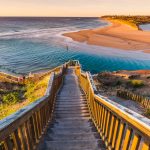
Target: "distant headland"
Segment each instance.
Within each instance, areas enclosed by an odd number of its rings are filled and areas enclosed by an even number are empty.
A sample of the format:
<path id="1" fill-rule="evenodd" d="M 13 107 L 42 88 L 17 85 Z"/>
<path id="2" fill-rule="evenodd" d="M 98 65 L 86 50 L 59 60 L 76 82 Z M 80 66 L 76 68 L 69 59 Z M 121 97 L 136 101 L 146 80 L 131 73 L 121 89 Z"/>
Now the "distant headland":
<path id="1" fill-rule="evenodd" d="M 139 26 L 142 24 L 146 24 L 150 23 L 150 16 L 103 16 L 100 18 L 105 19 L 121 22 L 119 23 L 124 23 L 131 26 L 132 27 L 136 28 L 140 30 L 141 30 Z"/>

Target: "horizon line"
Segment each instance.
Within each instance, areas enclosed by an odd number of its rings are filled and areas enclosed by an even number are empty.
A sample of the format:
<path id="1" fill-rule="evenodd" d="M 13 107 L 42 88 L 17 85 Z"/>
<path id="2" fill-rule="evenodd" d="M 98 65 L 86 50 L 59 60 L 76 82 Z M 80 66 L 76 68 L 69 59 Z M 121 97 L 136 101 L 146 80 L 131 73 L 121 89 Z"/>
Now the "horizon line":
<path id="1" fill-rule="evenodd" d="M 88 16 L 90 17 L 86 16 L 0 16 L 0 18 L 100 18 L 103 16 Z"/>

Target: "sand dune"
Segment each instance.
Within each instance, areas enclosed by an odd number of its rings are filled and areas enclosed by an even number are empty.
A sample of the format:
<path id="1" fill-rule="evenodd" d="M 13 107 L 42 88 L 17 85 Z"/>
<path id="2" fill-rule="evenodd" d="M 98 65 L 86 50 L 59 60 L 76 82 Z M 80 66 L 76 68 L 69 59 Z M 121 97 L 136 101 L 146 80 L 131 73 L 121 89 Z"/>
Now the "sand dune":
<path id="1" fill-rule="evenodd" d="M 111 21 L 112 25 L 107 27 L 95 29 L 88 30 L 84 30 L 76 32 L 67 33 L 63 34 L 63 35 L 71 38 L 76 41 L 81 42 L 87 42 L 88 44 L 104 46 L 109 47 L 117 48 L 125 50 L 141 50 L 145 52 L 146 53 L 150 53 L 150 32 L 146 31 L 142 31 L 125 24 L 116 21 L 108 20 Z"/>

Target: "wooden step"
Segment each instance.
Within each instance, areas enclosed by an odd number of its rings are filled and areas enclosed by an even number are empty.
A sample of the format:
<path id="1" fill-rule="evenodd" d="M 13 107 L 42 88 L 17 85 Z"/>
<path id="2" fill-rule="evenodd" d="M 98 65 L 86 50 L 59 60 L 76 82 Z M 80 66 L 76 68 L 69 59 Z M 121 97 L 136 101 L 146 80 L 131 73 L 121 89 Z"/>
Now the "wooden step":
<path id="1" fill-rule="evenodd" d="M 79 111 L 80 109 L 80 111 L 84 110 L 82 111 L 87 110 L 89 109 L 85 106 L 83 107 L 66 107 L 68 108 L 64 107 L 59 107 L 55 108 L 55 111 L 72 111 L 70 110 L 75 111 Z"/>
<path id="2" fill-rule="evenodd" d="M 95 127 L 93 126 L 88 125 L 90 124 L 86 124 L 81 126 L 77 125 L 75 126 L 72 124 L 70 124 L 65 126 L 60 125 L 56 125 L 52 126 L 50 130 L 48 131 L 50 131 L 54 130 L 52 131 L 56 130 L 61 131 L 65 131 L 63 132 L 67 131 L 67 132 L 72 130 L 74 133 L 82 133 L 83 130 L 83 134 L 86 130 L 88 132 L 86 133 L 91 132 L 96 132 L 97 131 Z"/>
<path id="3" fill-rule="evenodd" d="M 94 128 L 92 132 L 91 128 L 81 128 L 77 129 L 73 128 L 69 127 L 71 128 L 67 128 L 67 130 L 59 129 L 60 128 L 56 129 L 52 128 L 49 130 L 49 133 L 53 133 L 57 134 L 60 133 L 64 134 L 68 134 L 71 133 L 69 134 L 74 133 L 84 133 L 82 134 L 87 133 L 89 133 L 93 134 L 94 130 Z M 96 131 L 95 130 L 95 132 L 96 132 Z"/>
<path id="4" fill-rule="evenodd" d="M 86 101 L 58 101 L 54 104 L 64 105 L 68 105 L 69 104 L 73 105 L 80 104 L 87 104 Z"/>
<path id="5" fill-rule="evenodd" d="M 100 137 L 98 133 L 96 132 L 95 134 L 91 133 L 93 134 L 89 133 L 86 133 L 82 134 L 84 133 L 79 133 L 65 134 L 60 133 L 58 134 L 48 134 L 48 138 L 49 138 L 53 141 L 62 141 L 77 140 L 94 140 L 96 137 L 96 139 L 100 139 Z"/>
<path id="6" fill-rule="evenodd" d="M 89 114 L 85 114 L 77 115 L 79 114 L 75 115 L 64 115 L 58 114 L 60 115 L 54 115 L 55 118 L 58 119 L 56 118 L 63 119 L 69 119 L 74 118 L 72 119 L 77 118 L 81 118 L 81 119 L 85 117 L 86 119 L 86 117 L 89 118 L 90 118 L 90 115 Z"/>
<path id="7" fill-rule="evenodd" d="M 57 108 L 57 107 L 61 108 L 72 107 L 85 107 L 86 106 L 87 108 L 87 104 L 65 104 L 59 105 L 57 103 L 55 107 Z"/>
<path id="8" fill-rule="evenodd" d="M 85 126 L 91 126 L 92 128 L 93 124 L 92 122 L 84 121 L 79 120 L 79 121 L 74 122 L 76 121 L 72 122 L 72 121 L 65 122 L 61 121 L 54 121 L 52 125 L 51 123 L 52 128 L 54 126 L 56 126 L 68 127 L 73 126 L 71 127 Z"/>
<path id="9" fill-rule="evenodd" d="M 46 141 L 46 149 L 53 150 L 100 150 L 104 149 L 104 148 L 100 148 L 99 146 L 101 145 L 101 147 L 103 146 L 104 147 L 103 144 L 103 143 L 100 139 L 99 141 L 97 140 L 89 140 L 91 141 L 87 140 L 72 140 L 70 141 Z"/>
<path id="10" fill-rule="evenodd" d="M 65 110 L 67 109 L 57 110 L 55 108 L 55 114 L 78 114 L 85 113 L 89 113 L 88 109 L 87 108 L 83 110 L 79 109 L 81 110 L 71 110 L 73 109 L 67 110 L 69 109 Z"/>

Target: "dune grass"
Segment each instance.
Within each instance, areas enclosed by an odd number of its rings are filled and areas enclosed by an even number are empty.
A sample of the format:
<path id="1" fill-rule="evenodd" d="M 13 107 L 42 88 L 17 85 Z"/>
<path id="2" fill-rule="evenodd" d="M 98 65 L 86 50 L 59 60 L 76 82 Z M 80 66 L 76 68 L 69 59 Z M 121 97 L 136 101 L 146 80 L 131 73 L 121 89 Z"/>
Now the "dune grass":
<path id="1" fill-rule="evenodd" d="M 48 76 L 50 75 L 46 76 L 42 79 L 40 81 L 36 80 L 38 81 L 32 80 L 28 80 L 26 84 L 26 90 L 25 95 L 26 99 L 27 99 L 31 102 L 29 103 L 33 102 L 44 95 L 48 84 L 48 82 L 50 77 Z"/>
<path id="2" fill-rule="evenodd" d="M 141 80 L 137 80 L 133 79 L 135 80 L 129 80 L 128 84 L 135 88 L 138 88 L 144 86 L 144 82 Z"/>
<path id="3" fill-rule="evenodd" d="M 150 109 L 147 109 L 145 113 L 145 114 L 149 119 L 150 117 Z"/>
<path id="4" fill-rule="evenodd" d="M 135 23 L 133 22 L 135 21 L 129 20 L 124 20 L 118 19 L 114 19 L 114 20 L 124 24 L 126 24 L 136 29 L 138 29 L 138 25 Z"/>
<path id="5" fill-rule="evenodd" d="M 51 75 L 46 75 L 48 76 L 44 76 L 41 80 L 37 79 L 31 78 L 33 79 L 27 79 L 23 87 L 22 88 L 21 93 L 20 92 L 18 93 L 12 91 L 7 91 L 7 94 L 4 94 L 3 98 L 2 96 L 2 101 L 0 105 L 0 120 L 12 114 L 22 108 L 28 105 L 37 100 L 43 96 L 44 96 L 45 92 L 47 88 L 48 83 L 50 76 Z M 19 97 L 19 95 L 20 93 L 21 95 L 21 97 Z M 10 84 L 6 82 L 5 84 Z"/>

